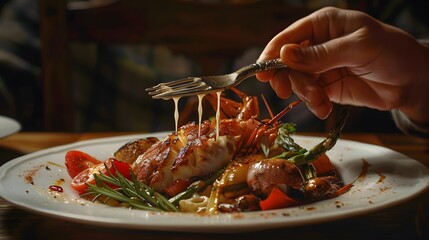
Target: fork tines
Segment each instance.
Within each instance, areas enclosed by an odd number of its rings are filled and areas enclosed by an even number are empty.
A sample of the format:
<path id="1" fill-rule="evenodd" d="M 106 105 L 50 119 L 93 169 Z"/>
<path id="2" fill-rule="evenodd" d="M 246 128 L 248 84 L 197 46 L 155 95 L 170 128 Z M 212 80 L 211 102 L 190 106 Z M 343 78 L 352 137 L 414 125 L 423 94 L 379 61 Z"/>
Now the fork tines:
<path id="1" fill-rule="evenodd" d="M 164 83 L 160 83 L 157 85 L 150 88 L 145 89 L 152 98 L 163 99 L 169 99 L 174 97 L 189 96 L 202 91 L 206 91 L 212 88 L 200 79 L 202 78 L 194 77 L 189 77 L 182 79 L 178 80 Z"/>

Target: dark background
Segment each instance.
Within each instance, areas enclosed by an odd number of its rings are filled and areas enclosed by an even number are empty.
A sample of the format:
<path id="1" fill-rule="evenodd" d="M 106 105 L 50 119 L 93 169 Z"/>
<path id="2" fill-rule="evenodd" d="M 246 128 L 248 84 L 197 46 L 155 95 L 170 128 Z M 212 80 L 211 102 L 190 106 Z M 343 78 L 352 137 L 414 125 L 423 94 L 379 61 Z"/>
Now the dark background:
<path id="1" fill-rule="evenodd" d="M 417 38 L 427 38 L 429 22 L 427 15 L 429 1 L 283 1 L 277 0 L 255 1 L 197 1 L 187 0 L 151 1 L 106 1 L 106 5 L 85 7 L 75 4 L 79 1 L 69 1 L 65 13 L 67 36 L 52 36 L 60 39 L 67 38 L 67 51 L 50 57 L 51 62 L 67 58 L 67 69 L 63 74 L 67 79 L 67 98 L 71 102 L 70 112 L 61 119 L 70 120 L 71 124 L 63 128 L 51 128 L 46 124 L 47 100 L 56 92 L 46 92 L 43 74 L 49 64 L 41 60 L 42 49 L 48 47 L 41 40 L 39 0 L 9 0 L 0 2 L 0 114 L 14 118 L 22 124 L 24 131 L 71 131 L 75 132 L 118 131 L 135 131 L 140 132 L 174 130 L 173 101 L 152 100 L 143 89 L 161 82 L 169 81 L 179 78 L 198 75 L 225 74 L 256 60 L 266 43 L 277 33 L 294 21 L 318 9 L 328 5 L 361 10 L 382 21 L 402 28 Z M 398 132 L 389 113 L 364 108 L 351 107 L 351 116 L 344 131 L 351 132 Z M 299 131 L 326 131 L 333 120 L 319 121 L 302 104 L 289 113 L 284 120 L 296 123 Z M 268 85 L 249 79 L 238 88 L 250 95 L 265 96 L 274 112 L 278 112 L 294 99 L 280 100 L 275 96 Z M 196 98 L 187 98 L 180 101 L 181 124 L 196 120 Z M 261 101 L 261 119 L 268 116 Z M 205 113 L 206 118 L 214 114 L 207 105 Z M 42 14 L 52 15 L 56 12 L 48 10 Z M 53 22 L 51 28 L 56 29 Z"/>

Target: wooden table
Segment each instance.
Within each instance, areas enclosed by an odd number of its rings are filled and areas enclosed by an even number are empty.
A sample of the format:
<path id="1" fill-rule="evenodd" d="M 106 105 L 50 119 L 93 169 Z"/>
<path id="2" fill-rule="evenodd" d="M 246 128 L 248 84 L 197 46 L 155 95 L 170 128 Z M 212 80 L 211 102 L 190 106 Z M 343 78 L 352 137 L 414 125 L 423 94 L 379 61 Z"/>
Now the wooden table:
<path id="1" fill-rule="evenodd" d="M 0 197 L 0 239 L 59 239 L 63 240 L 70 239 L 202 239 L 206 240 L 249 239 L 262 239 L 276 235 L 278 239 L 424 239 L 429 239 L 429 192 L 425 192 L 419 196 L 403 204 L 376 212 L 344 220 L 306 226 L 236 234 L 213 234 L 148 231 L 109 228 L 107 229 L 97 226 L 80 224 L 43 216 L 16 208 Z M 22 132 L 0 139 L 0 165 L 16 157 L 42 149 L 83 140 L 110 136 L 123 135 L 128 133 L 50 133 Z M 402 135 L 392 134 L 343 134 L 341 139 L 349 139 L 384 146 L 402 153 L 421 162 L 429 167 L 429 140 Z"/>

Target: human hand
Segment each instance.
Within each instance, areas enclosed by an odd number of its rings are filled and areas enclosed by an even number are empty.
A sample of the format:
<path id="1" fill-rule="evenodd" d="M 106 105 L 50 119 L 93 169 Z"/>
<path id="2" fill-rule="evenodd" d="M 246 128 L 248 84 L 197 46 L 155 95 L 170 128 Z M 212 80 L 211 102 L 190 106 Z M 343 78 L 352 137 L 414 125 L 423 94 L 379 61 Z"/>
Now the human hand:
<path id="1" fill-rule="evenodd" d="M 418 43 L 413 37 L 401 30 L 376 20 L 366 14 L 361 12 L 328 7 L 320 10 L 296 22 L 281 32 L 270 41 L 259 58 L 260 61 L 279 57 L 291 68 L 260 73 L 256 77 L 262 81 L 268 81 L 279 97 L 286 98 L 290 96 L 293 91 L 304 101 L 312 112 L 321 119 L 326 118 L 332 110 L 332 102 L 357 106 L 365 106 L 380 110 L 398 109 L 407 115 L 412 121 L 429 123 L 429 96 L 426 92 L 429 84 L 429 50 Z M 309 40 L 310 46 L 299 44 Z"/>

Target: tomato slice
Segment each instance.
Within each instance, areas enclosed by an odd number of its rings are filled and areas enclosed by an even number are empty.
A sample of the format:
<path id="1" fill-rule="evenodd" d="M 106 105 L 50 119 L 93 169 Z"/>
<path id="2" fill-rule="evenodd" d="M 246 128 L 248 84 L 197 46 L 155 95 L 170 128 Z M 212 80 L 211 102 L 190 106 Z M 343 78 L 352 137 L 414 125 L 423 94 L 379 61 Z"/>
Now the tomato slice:
<path id="1" fill-rule="evenodd" d="M 81 172 L 89 168 L 91 168 L 101 163 L 102 162 L 88 154 L 81 151 L 75 150 L 71 150 L 66 153 L 65 158 L 65 164 L 69 175 L 73 178 Z"/>
<path id="2" fill-rule="evenodd" d="M 71 187 L 80 195 L 86 193 L 88 188 L 87 184 L 95 184 L 95 179 L 93 174 L 98 173 L 104 169 L 105 169 L 104 164 L 100 163 L 94 167 L 85 169 L 74 177 L 71 182 Z"/>
<path id="3" fill-rule="evenodd" d="M 129 163 L 121 162 L 113 158 L 110 158 L 104 162 L 100 162 L 92 167 L 87 168 L 79 173 L 72 179 L 71 186 L 78 194 L 86 193 L 88 188 L 87 184 L 95 184 L 94 174 L 98 174 L 103 173 L 101 174 L 116 176 L 116 170 L 123 176 L 128 179 L 132 178 L 131 177 L 131 167 Z M 106 170 L 106 165 L 107 167 L 108 170 Z M 115 187 L 114 185 L 110 187 Z"/>

